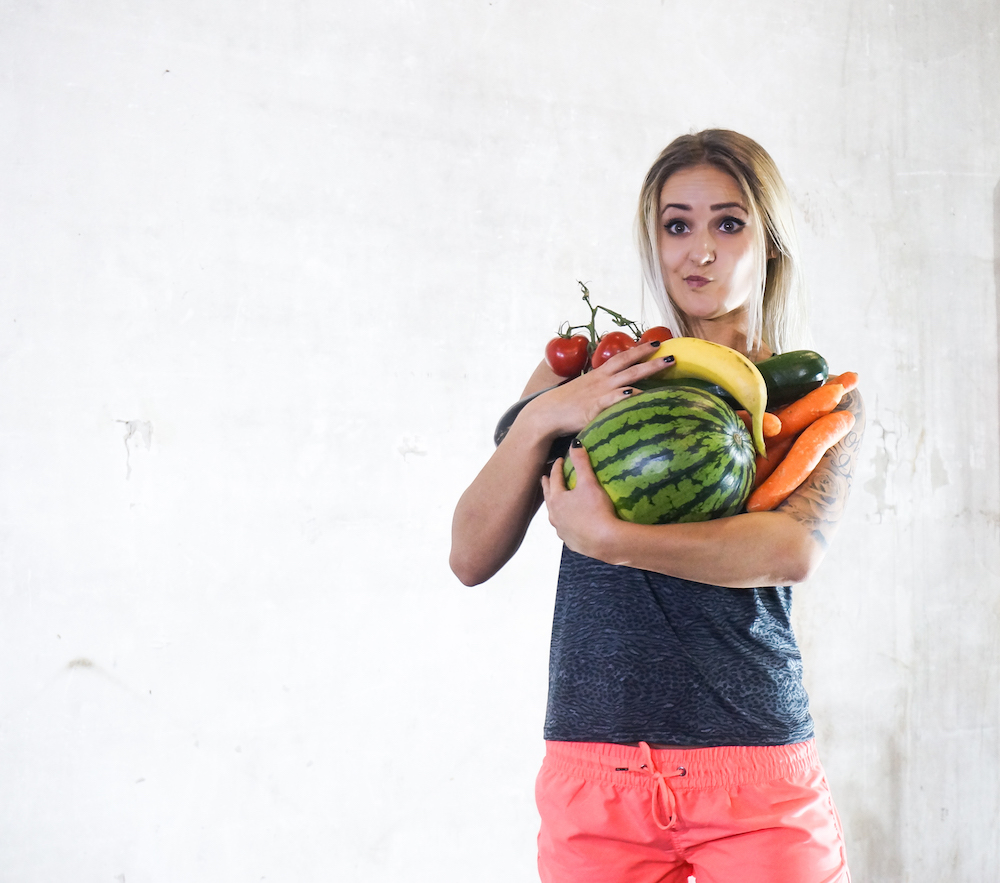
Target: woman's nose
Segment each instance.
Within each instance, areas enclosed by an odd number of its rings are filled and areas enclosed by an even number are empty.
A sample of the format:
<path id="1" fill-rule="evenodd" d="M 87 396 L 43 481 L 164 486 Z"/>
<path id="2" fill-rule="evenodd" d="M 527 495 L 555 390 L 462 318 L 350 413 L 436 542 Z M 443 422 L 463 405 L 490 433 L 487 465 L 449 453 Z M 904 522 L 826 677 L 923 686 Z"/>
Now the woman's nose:
<path id="1" fill-rule="evenodd" d="M 710 237 L 705 236 L 692 241 L 691 259 L 697 265 L 702 266 L 712 263 L 715 259 L 715 250 L 714 243 Z"/>

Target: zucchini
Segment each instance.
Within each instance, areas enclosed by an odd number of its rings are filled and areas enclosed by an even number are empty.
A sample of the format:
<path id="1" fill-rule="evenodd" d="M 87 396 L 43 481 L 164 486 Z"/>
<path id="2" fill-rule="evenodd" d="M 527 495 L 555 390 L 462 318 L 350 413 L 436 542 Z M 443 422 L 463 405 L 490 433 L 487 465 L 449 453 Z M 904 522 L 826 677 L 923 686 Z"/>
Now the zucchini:
<path id="1" fill-rule="evenodd" d="M 756 364 L 764 378 L 768 393 L 767 410 L 774 410 L 797 400 L 809 392 L 825 383 L 828 377 L 828 366 L 824 357 L 811 350 L 799 350 L 778 354 Z"/>

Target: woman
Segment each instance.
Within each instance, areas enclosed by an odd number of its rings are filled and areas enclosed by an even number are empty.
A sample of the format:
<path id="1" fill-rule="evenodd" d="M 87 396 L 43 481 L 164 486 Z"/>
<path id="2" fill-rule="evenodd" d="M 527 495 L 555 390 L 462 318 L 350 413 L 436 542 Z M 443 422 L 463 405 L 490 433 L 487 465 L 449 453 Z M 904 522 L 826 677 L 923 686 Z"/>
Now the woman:
<path id="1" fill-rule="evenodd" d="M 852 392 L 840 406 L 855 412 L 855 429 L 826 455 L 809 480 L 774 512 L 744 514 L 696 524 L 638 525 L 619 520 L 579 445 L 569 451 L 579 479 L 571 492 L 563 484 L 561 459 L 543 476 L 547 453 L 554 438 L 575 434 L 605 408 L 638 391 L 634 384 L 664 368 L 665 360 L 648 356 L 657 343 L 632 349 L 529 403 L 458 504 L 453 525 L 452 569 L 469 586 L 487 580 L 512 556 L 543 499 L 564 546 L 553 625 L 545 760 L 535 789 L 540 814 L 539 869 L 542 881 L 684 883 L 693 875 L 699 883 L 829 883 L 849 880 L 840 825 L 815 749 L 799 654 L 789 622 L 791 586 L 808 578 L 822 559 L 846 503 L 864 421 L 860 397 Z M 724 129 L 677 138 L 654 163 L 643 185 L 636 227 L 646 281 L 674 335 L 694 336 L 733 347 L 757 361 L 790 348 L 803 323 L 797 257 L 788 193 L 769 155 L 752 140 Z M 560 380 L 542 363 L 531 376 L 524 395 L 552 386 Z"/>

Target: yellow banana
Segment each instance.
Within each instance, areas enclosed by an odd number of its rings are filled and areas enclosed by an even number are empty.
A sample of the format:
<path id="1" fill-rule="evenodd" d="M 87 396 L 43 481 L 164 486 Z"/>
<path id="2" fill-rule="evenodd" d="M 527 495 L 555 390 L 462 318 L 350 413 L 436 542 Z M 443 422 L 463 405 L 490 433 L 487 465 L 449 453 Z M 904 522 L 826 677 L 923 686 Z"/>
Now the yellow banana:
<path id="1" fill-rule="evenodd" d="M 673 355 L 675 359 L 675 365 L 653 376 L 651 380 L 675 380 L 687 378 L 702 379 L 716 384 L 726 390 L 751 416 L 754 445 L 761 456 L 766 456 L 763 434 L 763 418 L 767 402 L 767 391 L 764 379 L 757 367 L 747 357 L 735 350 L 725 346 L 694 337 L 679 337 L 662 342 L 645 360 Z"/>

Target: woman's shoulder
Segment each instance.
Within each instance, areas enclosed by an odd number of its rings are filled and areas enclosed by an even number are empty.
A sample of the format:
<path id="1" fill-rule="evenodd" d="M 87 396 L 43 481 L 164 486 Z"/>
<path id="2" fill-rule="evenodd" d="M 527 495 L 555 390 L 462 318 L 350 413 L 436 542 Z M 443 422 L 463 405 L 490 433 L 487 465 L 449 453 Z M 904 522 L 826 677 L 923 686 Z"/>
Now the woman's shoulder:
<path id="1" fill-rule="evenodd" d="M 522 393 L 522 398 L 532 395 L 543 390 L 548 389 L 565 381 L 566 379 L 556 374 L 549 366 L 545 360 L 542 360 L 531 375 Z"/>

